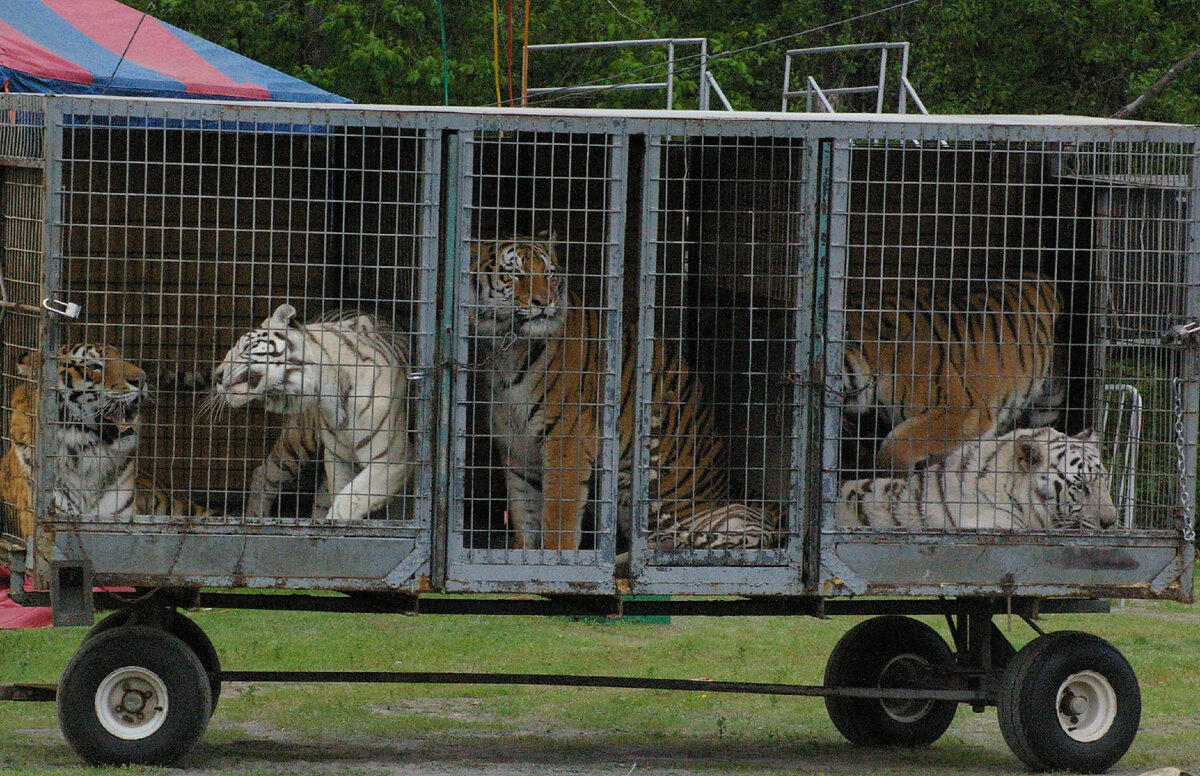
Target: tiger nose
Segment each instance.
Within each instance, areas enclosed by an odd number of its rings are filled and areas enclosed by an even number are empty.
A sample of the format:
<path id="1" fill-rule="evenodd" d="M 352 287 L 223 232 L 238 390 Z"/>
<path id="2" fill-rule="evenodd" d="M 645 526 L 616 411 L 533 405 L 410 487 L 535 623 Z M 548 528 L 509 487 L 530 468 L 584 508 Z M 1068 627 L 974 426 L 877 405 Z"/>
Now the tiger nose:
<path id="1" fill-rule="evenodd" d="M 135 388 L 142 387 L 146 384 L 147 379 L 147 375 L 143 370 L 139 369 L 126 376 L 126 382 L 131 386 Z"/>
<path id="2" fill-rule="evenodd" d="M 552 307 L 558 303 L 558 295 L 550 285 L 542 285 L 531 288 L 530 297 L 530 304 L 535 307 L 544 308 Z"/>

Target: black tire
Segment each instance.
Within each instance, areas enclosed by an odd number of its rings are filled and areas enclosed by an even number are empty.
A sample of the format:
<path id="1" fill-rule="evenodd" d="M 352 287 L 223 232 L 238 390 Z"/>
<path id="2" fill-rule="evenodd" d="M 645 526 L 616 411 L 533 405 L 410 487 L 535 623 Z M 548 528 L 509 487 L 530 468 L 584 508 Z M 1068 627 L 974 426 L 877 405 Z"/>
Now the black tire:
<path id="1" fill-rule="evenodd" d="M 193 747 L 205 730 L 210 715 L 211 699 L 207 672 L 194 651 L 179 638 L 157 627 L 120 625 L 105 630 L 85 640 L 67 666 L 60 681 L 57 698 L 58 717 L 65 739 L 88 764 L 120 765 L 125 764 L 170 765 Z"/>
<path id="2" fill-rule="evenodd" d="M 943 639 L 929 626 L 907 617 L 887 616 L 870 619 L 858 624 L 845 634 L 835 647 L 828 660 L 824 682 L 826 687 L 876 688 L 881 687 L 930 687 L 927 677 L 930 669 L 947 668 L 954 664 L 953 653 Z M 831 696 L 825 698 L 827 712 L 836 729 L 850 742 L 860 746 L 925 746 L 937 740 L 948 729 L 957 711 L 958 702 L 941 700 L 901 700 Z"/>
<path id="3" fill-rule="evenodd" d="M 1132 667 L 1117 649 L 1104 640 L 1087 633 L 1064 631 L 1040 636 L 1018 652 L 1003 674 L 998 701 L 998 720 L 1003 737 L 1014 754 L 1030 769 L 1096 773 L 1105 771 L 1125 754 L 1135 738 L 1140 722 L 1141 705 L 1140 690 Z"/>
<path id="4" fill-rule="evenodd" d="M 120 609 L 113 612 L 95 624 L 89 631 L 83 641 L 89 640 L 102 633 L 117 627 L 123 626 L 128 624 L 132 617 L 132 610 L 128 609 Z"/>
<path id="5" fill-rule="evenodd" d="M 167 631 L 181 640 L 195 652 L 205 669 L 209 680 L 211 696 L 210 714 L 214 713 L 218 704 L 221 690 L 221 669 L 219 657 L 211 641 L 199 626 L 187 616 L 175 610 L 170 610 L 166 613 L 164 626 Z M 132 618 L 133 610 L 124 609 L 115 611 L 95 625 L 85 637 L 85 641 L 113 628 L 127 625 Z"/>

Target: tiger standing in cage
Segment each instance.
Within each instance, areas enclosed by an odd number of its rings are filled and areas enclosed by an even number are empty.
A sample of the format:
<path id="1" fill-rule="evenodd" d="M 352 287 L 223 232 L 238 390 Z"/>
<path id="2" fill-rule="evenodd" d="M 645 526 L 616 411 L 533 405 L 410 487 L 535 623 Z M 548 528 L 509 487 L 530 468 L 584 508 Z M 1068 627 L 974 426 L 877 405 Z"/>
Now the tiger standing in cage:
<path id="1" fill-rule="evenodd" d="M 313 518 L 339 523 L 361 520 L 381 509 L 391 519 L 393 505 L 400 511 L 413 479 L 415 445 L 408 422 L 410 344 L 408 335 L 392 329 L 374 316 L 342 311 L 305 324 L 295 322 L 296 308 L 283 303 L 257 328 L 241 336 L 214 371 L 214 400 L 217 406 L 239 408 L 258 400 L 270 411 L 288 416 L 288 422 L 267 461 L 254 472 L 250 508 L 264 513 L 282 484 L 298 470 L 301 457 L 322 456 L 329 499 L 327 514 L 318 506 Z"/>
<path id="2" fill-rule="evenodd" d="M 55 516 L 74 517 L 93 515 L 103 518 L 121 518 L 136 515 L 214 516 L 217 512 L 194 504 L 165 490 L 151 475 L 137 472 L 136 456 L 140 442 L 140 404 L 148 389 L 148 375 L 139 367 L 123 359 L 117 348 L 104 344 L 72 344 L 59 349 L 55 391 L 58 420 L 39 424 L 38 409 L 41 391 L 35 383 L 21 383 L 12 391 L 10 434 L 12 444 L 0 461 L 0 498 L 12 506 L 20 534 L 27 539 L 34 534 L 36 519 L 33 494 L 39 430 L 48 474 L 46 478 L 49 508 Z M 31 381 L 41 380 L 41 354 L 35 351 L 22 354 L 17 360 L 17 374 Z"/>
<path id="3" fill-rule="evenodd" d="M 879 472 L 904 474 L 921 460 L 946 454 L 969 440 L 1001 434 L 1013 428 L 1019 417 L 1038 406 L 1053 408 L 1065 399 L 1061 377 L 1055 375 L 1055 325 L 1061 305 L 1054 283 L 1032 274 L 1020 278 L 999 281 L 961 300 L 934 295 L 927 286 L 866 300 L 856 309 L 847 309 L 842 381 L 843 411 L 853 416 L 877 411 L 893 426 L 875 452 L 874 463 Z M 1056 414 L 1052 409 L 1038 417 L 1038 426 L 1050 421 Z"/>
<path id="4" fill-rule="evenodd" d="M 472 256 L 473 327 L 483 349 L 491 391 L 489 402 L 491 434 L 504 451 L 509 517 L 515 530 L 515 549 L 577 549 L 581 542 L 583 517 L 597 463 L 602 432 L 605 334 L 600 312 L 566 291 L 552 233 L 543 232 L 534 237 L 475 243 Z M 724 444 L 715 436 L 712 411 L 702 400 L 699 386 L 674 344 L 659 339 L 654 343 L 649 451 L 650 547 L 658 549 L 753 549 L 778 545 L 778 518 L 772 508 L 728 502 L 729 486 Z M 619 404 L 618 529 L 627 537 L 631 529 L 636 343 L 634 326 L 625 326 Z"/>

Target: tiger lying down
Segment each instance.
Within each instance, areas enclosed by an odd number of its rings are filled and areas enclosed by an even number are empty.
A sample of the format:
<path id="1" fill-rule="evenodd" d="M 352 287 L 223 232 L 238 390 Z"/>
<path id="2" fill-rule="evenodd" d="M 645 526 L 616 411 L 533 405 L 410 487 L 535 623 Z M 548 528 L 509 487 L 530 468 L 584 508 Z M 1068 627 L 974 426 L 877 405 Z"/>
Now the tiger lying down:
<path id="1" fill-rule="evenodd" d="M 242 335 L 213 371 L 215 404 L 238 408 L 260 400 L 269 411 L 285 415 L 288 421 L 264 464 L 253 475 L 247 514 L 253 517 L 265 516 L 282 489 L 296 479 L 301 465 L 321 455 L 329 500 L 319 493 L 314 518 L 340 523 L 364 518 L 383 509 L 387 518 L 401 517 L 400 499 L 407 494 L 415 471 L 412 434 L 408 424 L 408 381 L 411 347 L 408 335 L 392 329 L 371 315 L 343 313 L 305 324 L 294 322 L 296 309 L 283 303 L 257 328 Z"/>
<path id="2" fill-rule="evenodd" d="M 941 459 L 932 459 L 906 478 L 878 478 L 847 481 L 841 485 L 836 514 L 838 525 L 896 528 L 1029 530 L 1107 528 L 1117 523 L 1118 514 L 1111 497 L 1109 473 L 1101 461 L 1100 435 L 1089 429 L 1073 437 L 1049 427 L 1034 429 L 1019 429 L 1000 436 L 966 443 Z"/>
<path id="3" fill-rule="evenodd" d="M 56 392 L 59 421 L 43 424 L 49 508 L 58 517 L 126 518 L 135 515 L 166 515 L 211 516 L 217 513 L 169 492 L 148 473 L 138 472 L 136 458 L 140 441 L 140 404 L 148 389 L 149 377 L 140 367 L 123 359 L 119 351 L 111 345 L 90 343 L 66 345 L 59 350 Z M 11 446 L 0 461 L 0 500 L 13 506 L 22 537 L 33 536 L 35 526 L 34 493 L 37 419 L 40 389 L 33 383 L 21 383 L 12 391 Z M 40 380 L 42 360 L 39 352 L 26 352 L 17 359 L 17 372 L 29 380 Z"/>

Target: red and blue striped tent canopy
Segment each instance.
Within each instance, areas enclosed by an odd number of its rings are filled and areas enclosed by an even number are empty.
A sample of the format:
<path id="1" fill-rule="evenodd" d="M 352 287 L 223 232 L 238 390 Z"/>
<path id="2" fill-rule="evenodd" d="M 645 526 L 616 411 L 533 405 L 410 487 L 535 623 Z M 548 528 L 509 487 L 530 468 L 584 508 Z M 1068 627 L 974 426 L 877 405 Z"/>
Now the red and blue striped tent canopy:
<path id="1" fill-rule="evenodd" d="M 7 91 L 67 94 L 102 94 L 139 96 L 346 103 L 351 101 L 254 61 L 113 0 L 1 0 L 0 5 L 0 82 Z"/>

